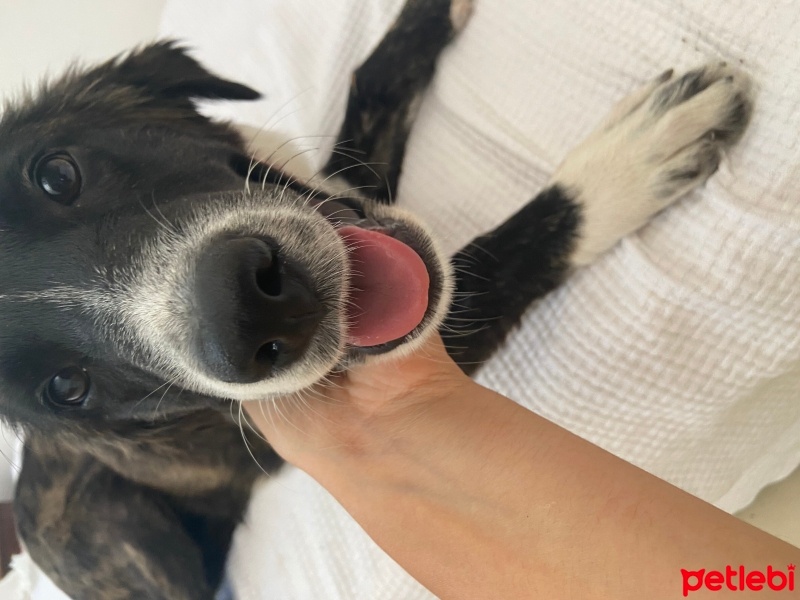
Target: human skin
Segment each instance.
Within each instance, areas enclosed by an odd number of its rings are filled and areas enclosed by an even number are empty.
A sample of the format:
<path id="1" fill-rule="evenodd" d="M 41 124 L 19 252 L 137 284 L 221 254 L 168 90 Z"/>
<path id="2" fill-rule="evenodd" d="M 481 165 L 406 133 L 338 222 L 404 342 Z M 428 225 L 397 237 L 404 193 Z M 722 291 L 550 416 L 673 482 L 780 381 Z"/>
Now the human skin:
<path id="1" fill-rule="evenodd" d="M 684 597 L 681 569 L 725 570 L 727 564 L 765 571 L 768 564 L 786 572 L 787 565 L 800 563 L 800 551 L 598 448 L 462 375 L 437 336 L 414 355 L 357 367 L 304 397 L 272 403 L 245 403 L 252 421 L 285 459 L 309 473 L 334 496 L 377 543 L 422 584 L 443 600 L 542 598 L 555 599 L 652 599 Z M 690 591 L 690 597 L 763 597 L 764 591 L 727 591 L 723 583 L 721 591 Z"/>

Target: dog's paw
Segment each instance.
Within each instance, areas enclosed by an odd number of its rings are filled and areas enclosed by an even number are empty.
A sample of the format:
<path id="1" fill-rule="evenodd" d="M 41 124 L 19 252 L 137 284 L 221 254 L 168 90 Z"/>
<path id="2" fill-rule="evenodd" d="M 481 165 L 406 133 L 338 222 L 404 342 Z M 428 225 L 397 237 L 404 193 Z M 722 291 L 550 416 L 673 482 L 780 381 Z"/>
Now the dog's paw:
<path id="1" fill-rule="evenodd" d="M 455 33 L 462 31 L 466 26 L 473 12 L 474 0 L 451 0 L 449 16 L 450 14 L 450 21 Z"/>
<path id="2" fill-rule="evenodd" d="M 709 178 L 717 169 L 723 153 L 740 139 L 749 122 L 752 111 L 751 85 L 748 76 L 722 63 L 715 63 L 690 71 L 679 77 L 667 72 L 617 105 L 600 128 L 568 156 L 556 173 L 552 183 L 566 189 L 581 206 L 583 220 L 572 262 L 577 265 L 585 264 L 616 243 L 621 237 L 643 225 L 656 213 Z"/>

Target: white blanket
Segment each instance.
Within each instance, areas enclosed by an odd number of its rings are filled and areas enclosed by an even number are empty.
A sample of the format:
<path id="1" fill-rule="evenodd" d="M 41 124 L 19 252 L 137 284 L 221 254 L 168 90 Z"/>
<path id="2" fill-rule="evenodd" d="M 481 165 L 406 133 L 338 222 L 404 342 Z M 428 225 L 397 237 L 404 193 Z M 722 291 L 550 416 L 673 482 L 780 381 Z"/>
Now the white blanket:
<path id="1" fill-rule="evenodd" d="M 446 52 L 411 139 L 398 196 L 400 203 L 426 218 L 451 251 L 506 218 L 533 196 L 569 149 L 589 133 L 613 102 L 671 65 L 680 69 L 721 58 L 749 70 L 760 87 L 751 130 L 709 183 L 578 274 L 525 316 L 523 325 L 479 376 L 480 381 L 608 450 L 730 512 L 745 506 L 763 486 L 788 474 L 800 461 L 800 145 L 800 67 L 796 43 L 800 36 L 800 6 L 789 2 L 626 0 L 478 0 L 474 18 L 459 40 Z M 162 32 L 190 41 L 198 57 L 220 73 L 247 83 L 268 94 L 264 102 L 211 107 L 212 114 L 295 138 L 295 149 L 322 148 L 297 157 L 292 165 L 315 169 L 324 162 L 343 115 L 349 73 L 370 52 L 400 9 L 400 0 L 169 0 Z M 430 598 L 429 594 L 382 552 L 323 489 L 298 470 L 288 469 L 257 491 L 247 522 L 239 532 L 229 569 L 239 599 L 365 600 Z"/>
<path id="2" fill-rule="evenodd" d="M 472 23 L 444 57 L 411 139 L 398 196 L 400 203 L 426 218 L 452 251 L 514 212 L 540 188 L 568 150 L 589 133 L 613 102 L 670 66 L 682 69 L 720 58 L 748 69 L 759 85 L 756 113 L 749 133 L 708 184 L 627 239 L 527 314 L 522 327 L 479 376 L 480 381 L 620 456 L 731 512 L 746 505 L 763 486 L 789 473 L 800 461 L 800 146 L 800 64 L 795 43 L 800 37 L 800 6 L 787 2 L 616 0 L 581 1 L 478 0 Z M 342 117 L 350 71 L 370 52 L 399 10 L 403 0 L 228 0 L 222 12 L 212 0 L 170 0 L 163 32 L 190 40 L 200 58 L 217 71 L 261 89 L 269 98 L 255 105 L 232 104 L 211 109 L 214 114 L 299 139 L 298 149 L 322 147 L 295 159 L 317 168 L 324 162 Z M 230 571 L 240 599 L 424 599 L 430 595 L 381 552 L 328 494 L 302 473 L 290 469 L 258 491 L 247 524 L 239 532 Z"/>

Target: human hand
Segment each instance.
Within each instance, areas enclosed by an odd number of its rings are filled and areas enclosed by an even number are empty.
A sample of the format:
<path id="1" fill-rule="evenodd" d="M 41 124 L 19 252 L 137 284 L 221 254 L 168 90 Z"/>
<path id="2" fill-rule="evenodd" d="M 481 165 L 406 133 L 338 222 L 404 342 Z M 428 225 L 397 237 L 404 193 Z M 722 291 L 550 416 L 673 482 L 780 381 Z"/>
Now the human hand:
<path id="1" fill-rule="evenodd" d="M 260 430 L 276 451 L 288 461 L 309 471 L 319 460 L 369 452 L 377 455 L 389 452 L 401 433 L 434 406 L 464 394 L 474 384 L 459 368 L 447 354 L 440 336 L 436 333 L 411 355 L 369 361 L 365 364 L 356 366 L 344 373 L 330 377 L 310 390 L 280 399 L 243 403 L 251 422 Z"/>

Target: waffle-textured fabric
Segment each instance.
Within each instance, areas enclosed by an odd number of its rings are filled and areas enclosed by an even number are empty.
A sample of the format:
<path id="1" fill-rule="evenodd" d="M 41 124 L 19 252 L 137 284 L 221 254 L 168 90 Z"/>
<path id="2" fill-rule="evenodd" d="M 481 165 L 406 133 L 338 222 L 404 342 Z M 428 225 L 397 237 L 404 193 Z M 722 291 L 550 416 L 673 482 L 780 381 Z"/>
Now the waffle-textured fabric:
<path id="1" fill-rule="evenodd" d="M 479 381 L 627 460 L 730 512 L 745 506 L 763 486 L 788 474 L 800 461 L 800 39 L 800 7 L 790 2 L 634 0 L 476 0 L 475 17 L 445 55 L 411 137 L 398 195 L 400 204 L 423 217 L 451 251 L 503 220 L 532 198 L 568 151 L 590 132 L 615 101 L 667 68 L 686 69 L 711 60 L 725 60 L 750 72 L 759 87 L 751 129 L 710 182 L 625 240 L 527 313 L 521 327 L 478 376 Z M 212 114 L 296 139 L 282 155 L 319 147 L 296 158 L 288 165 L 298 171 L 318 168 L 325 160 L 343 116 L 350 73 L 372 50 L 399 11 L 403 0 L 169 0 L 163 33 L 188 40 L 203 61 L 220 73 L 263 91 L 265 102 L 208 107 Z M 302 473 L 290 467 L 258 489 L 246 523 L 239 530 L 228 572 L 239 600 L 416 600 L 432 596 L 383 553 L 322 488 Z"/>

